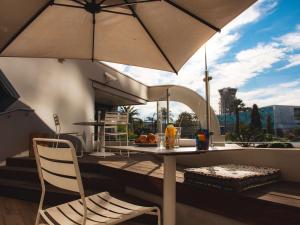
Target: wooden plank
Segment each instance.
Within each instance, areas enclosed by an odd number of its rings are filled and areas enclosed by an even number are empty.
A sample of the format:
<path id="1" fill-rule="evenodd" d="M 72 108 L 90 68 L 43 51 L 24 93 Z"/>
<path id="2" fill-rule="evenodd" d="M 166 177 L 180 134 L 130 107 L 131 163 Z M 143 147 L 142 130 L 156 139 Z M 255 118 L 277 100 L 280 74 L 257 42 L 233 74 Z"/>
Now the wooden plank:
<path id="1" fill-rule="evenodd" d="M 1 201 L 0 208 L 0 224 L 6 225 L 5 224 L 5 220 L 4 215 L 5 217 L 4 210 L 2 209 L 3 205 L 3 202 L 4 204 L 5 198 L 4 197 L 0 197 L 0 203 Z"/>
<path id="2" fill-rule="evenodd" d="M 33 225 L 35 222 L 35 218 L 38 206 L 38 204 L 36 203 L 29 202 L 10 198 L 2 197 L 0 197 L 0 225 Z M 119 225 L 146 225 L 140 223 L 128 221 Z M 40 223 L 40 225 L 45 225 L 47 224 Z"/>
<path id="3" fill-rule="evenodd" d="M 53 173 L 76 177 L 76 173 L 74 164 L 68 163 L 56 162 L 41 158 L 40 159 L 41 167 Z"/>
<path id="4" fill-rule="evenodd" d="M 289 194 L 289 195 L 300 196 L 300 184 L 289 182 L 278 182 L 280 183 L 276 183 L 271 186 L 267 186 L 266 185 L 265 190 L 277 192 Z"/>
<path id="5" fill-rule="evenodd" d="M 76 178 L 75 179 L 59 176 L 52 174 L 43 169 L 42 168 L 42 173 L 44 180 L 51 184 L 55 186 L 63 189 L 66 190 L 77 192 L 79 193 L 79 187 L 78 182 Z"/>
<path id="6" fill-rule="evenodd" d="M 22 217 L 18 209 L 18 205 L 19 203 L 13 199 L 6 198 L 5 201 L 0 204 L 0 210 L 2 211 L 2 215 L 4 215 L 4 225 L 26 225 L 23 221 Z"/>
<path id="7" fill-rule="evenodd" d="M 37 216 L 38 206 L 37 204 L 31 202 L 21 201 L 14 199 L 15 202 L 19 202 L 19 204 L 17 204 L 17 206 L 23 221 L 26 225 L 30 225 L 34 224 L 36 216 Z"/>
<path id="8" fill-rule="evenodd" d="M 300 201 L 296 199 L 283 197 L 284 196 L 273 195 L 269 193 L 261 195 L 256 199 L 259 199 L 264 200 L 276 203 L 280 203 L 280 204 L 292 206 L 300 208 Z"/>
<path id="9" fill-rule="evenodd" d="M 73 161 L 73 158 L 72 153 L 70 148 L 60 148 L 50 147 L 39 145 L 37 145 L 39 155 L 46 158 L 56 160 Z"/>
<path id="10" fill-rule="evenodd" d="M 92 212 L 96 212 L 100 215 L 102 215 L 102 216 L 111 218 L 116 219 L 120 218 L 121 214 L 116 213 L 105 209 L 96 204 L 88 198 L 87 197 L 86 202 L 88 210 Z"/>
<path id="11" fill-rule="evenodd" d="M 103 161 L 99 161 L 98 163 L 102 165 L 103 165 L 118 169 L 122 169 L 122 170 L 134 172 L 146 175 L 152 176 L 163 179 L 163 166 L 162 164 L 158 165 L 149 161 L 136 162 L 132 163 L 116 161 L 109 161 L 111 162 Z M 176 173 L 177 181 L 179 182 L 183 182 L 184 175 L 182 171 L 177 171 Z"/>

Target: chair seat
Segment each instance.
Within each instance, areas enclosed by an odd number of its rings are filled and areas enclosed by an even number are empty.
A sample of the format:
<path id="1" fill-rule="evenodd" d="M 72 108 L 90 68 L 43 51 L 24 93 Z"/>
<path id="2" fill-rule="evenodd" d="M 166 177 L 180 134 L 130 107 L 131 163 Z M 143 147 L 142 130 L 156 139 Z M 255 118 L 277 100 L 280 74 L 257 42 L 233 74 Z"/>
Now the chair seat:
<path id="1" fill-rule="evenodd" d="M 60 135 L 79 135 L 79 132 L 62 132 L 64 133 L 60 133 Z"/>
<path id="2" fill-rule="evenodd" d="M 125 132 L 120 132 L 122 133 L 119 132 L 117 133 L 105 133 L 105 135 L 117 136 L 122 135 L 127 135 L 127 133 Z"/>
<path id="3" fill-rule="evenodd" d="M 147 213 L 151 214 L 159 209 L 156 207 L 145 207 L 136 205 L 122 201 L 113 197 L 107 192 L 103 192 L 85 198 L 87 207 L 87 218 L 86 225 L 95 225 L 114 224 L 125 221 L 143 214 Z M 41 212 L 42 217 L 47 221 L 45 222 L 54 221 L 59 224 L 69 225 L 73 225 L 82 224 L 83 216 L 83 209 L 82 200 L 77 200 L 43 210 Z"/>

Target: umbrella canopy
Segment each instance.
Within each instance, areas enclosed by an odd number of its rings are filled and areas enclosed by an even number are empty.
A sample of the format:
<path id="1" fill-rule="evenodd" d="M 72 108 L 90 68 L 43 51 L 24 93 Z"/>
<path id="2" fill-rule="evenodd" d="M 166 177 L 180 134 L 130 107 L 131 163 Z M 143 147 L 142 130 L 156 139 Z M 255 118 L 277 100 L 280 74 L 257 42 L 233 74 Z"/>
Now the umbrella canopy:
<path id="1" fill-rule="evenodd" d="M 184 64 L 207 40 L 257 0 L 25 0 L 0 0 L 0 56 L 5 57 L 59 58 L 76 59 L 88 59 L 112 62 L 169 71 L 177 73 Z"/>

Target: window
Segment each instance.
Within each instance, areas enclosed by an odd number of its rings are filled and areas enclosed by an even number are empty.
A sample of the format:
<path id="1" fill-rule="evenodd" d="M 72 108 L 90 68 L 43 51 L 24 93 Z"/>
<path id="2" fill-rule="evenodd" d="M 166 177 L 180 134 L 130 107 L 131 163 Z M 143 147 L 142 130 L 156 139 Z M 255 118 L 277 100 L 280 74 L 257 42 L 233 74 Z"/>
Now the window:
<path id="1" fill-rule="evenodd" d="M 294 108 L 294 120 L 300 120 L 300 107 L 298 108 Z"/>

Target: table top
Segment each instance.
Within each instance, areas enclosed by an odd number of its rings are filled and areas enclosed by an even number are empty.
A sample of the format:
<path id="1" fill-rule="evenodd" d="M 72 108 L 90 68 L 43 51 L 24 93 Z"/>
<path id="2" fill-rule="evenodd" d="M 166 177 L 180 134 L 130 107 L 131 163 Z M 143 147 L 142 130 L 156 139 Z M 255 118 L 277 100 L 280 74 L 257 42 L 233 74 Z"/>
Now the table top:
<path id="1" fill-rule="evenodd" d="M 88 126 L 104 126 L 104 121 L 90 121 L 88 122 L 79 122 L 73 123 L 73 125 Z"/>
<path id="2" fill-rule="evenodd" d="M 163 147 L 148 147 L 128 146 L 105 146 L 105 148 L 109 149 L 113 149 L 127 151 L 131 151 L 147 153 L 151 154 L 164 155 L 176 155 L 195 154 L 199 154 L 204 153 L 209 151 L 203 150 L 196 150 L 196 147 L 182 147 L 171 149 L 166 149 Z"/>

